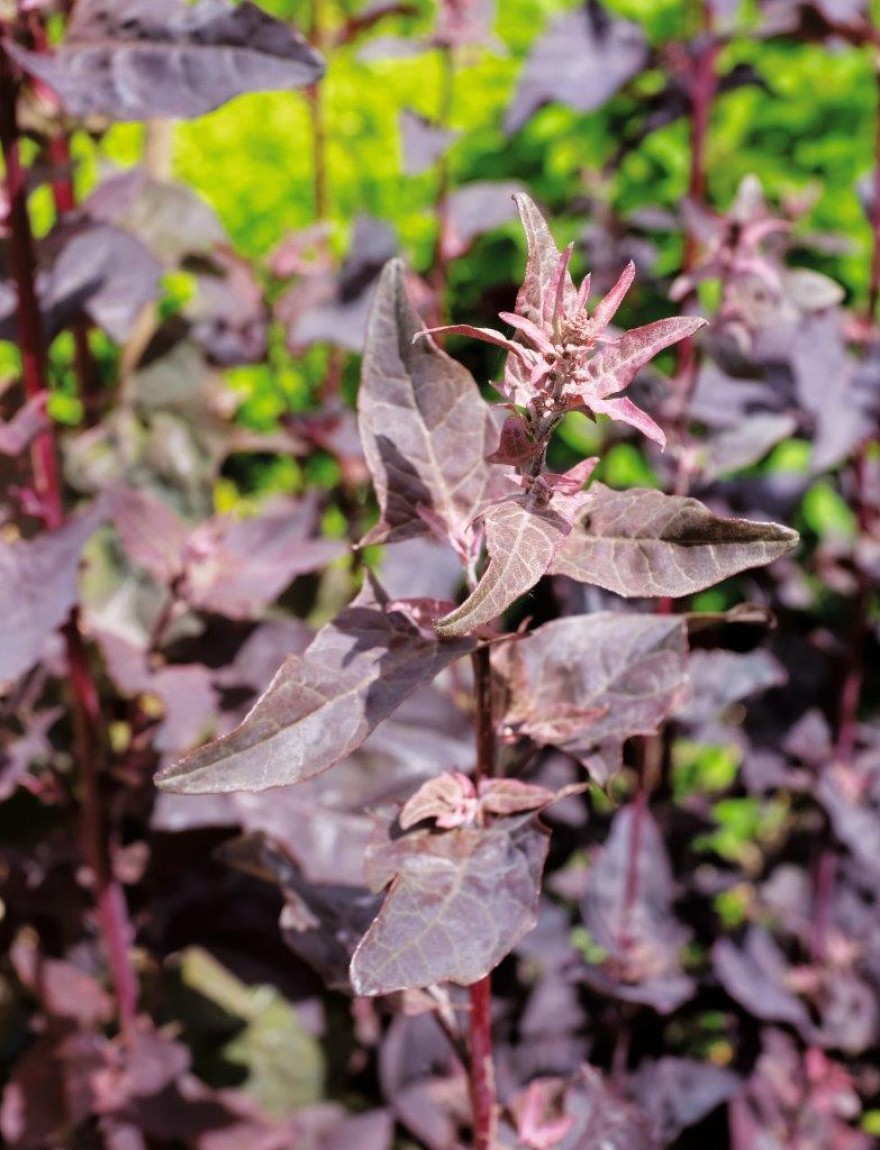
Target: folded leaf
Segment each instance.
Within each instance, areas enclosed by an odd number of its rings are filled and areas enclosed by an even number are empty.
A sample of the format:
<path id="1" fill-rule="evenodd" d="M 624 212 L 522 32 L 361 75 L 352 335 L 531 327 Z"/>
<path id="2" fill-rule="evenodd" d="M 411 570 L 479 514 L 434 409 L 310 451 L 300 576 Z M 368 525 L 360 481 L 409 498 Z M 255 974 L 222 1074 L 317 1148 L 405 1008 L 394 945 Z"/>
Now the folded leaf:
<path id="1" fill-rule="evenodd" d="M 798 532 L 777 524 L 716 516 L 696 499 L 665 495 L 658 491 L 638 488 L 619 493 L 597 483 L 590 488 L 591 500 L 552 564 L 551 572 L 605 588 L 625 597 L 680 596 L 694 594 L 748 568 L 764 565 L 791 551 L 799 541 Z"/>
<path id="2" fill-rule="evenodd" d="M 427 339 L 412 340 L 424 328 L 406 296 L 403 262 L 394 260 L 385 267 L 377 289 L 368 326 L 358 403 L 360 433 L 382 516 L 364 542 L 397 541 L 430 531 L 426 520 L 419 515 L 422 507 L 442 522 L 450 538 L 459 538 L 488 497 L 491 474 L 504 475 L 505 470 L 484 461 L 497 444 L 498 434 L 492 415 L 470 373 Z"/>
<path id="3" fill-rule="evenodd" d="M 438 634 L 445 637 L 464 635 L 494 620 L 522 594 L 531 589 L 549 568 L 571 528 L 566 519 L 548 507 L 531 507 L 522 501 L 510 500 L 489 507 L 483 517 L 486 545 L 489 556 L 489 565 L 474 591 L 462 605 L 438 621 L 436 627 Z"/>
<path id="4" fill-rule="evenodd" d="M 549 841 L 547 833 L 529 815 L 497 821 L 485 828 L 461 828 L 438 834 L 424 829 L 381 844 L 367 859 L 368 880 L 378 890 L 392 881 L 385 903 L 355 953 L 351 965 L 351 978 L 357 994 L 375 995 L 447 981 L 468 985 L 488 974 L 535 924 L 541 878 Z"/>
<path id="5" fill-rule="evenodd" d="M 355 601 L 317 635 L 303 656 L 289 656 L 261 697 L 238 728 L 159 772 L 155 779 L 159 788 L 184 793 L 256 791 L 302 781 L 334 765 L 351 752 L 420 685 L 430 682 L 449 662 L 474 650 L 474 641 L 443 642 L 426 635 L 401 613 L 389 609 L 384 594 L 368 582 Z"/>

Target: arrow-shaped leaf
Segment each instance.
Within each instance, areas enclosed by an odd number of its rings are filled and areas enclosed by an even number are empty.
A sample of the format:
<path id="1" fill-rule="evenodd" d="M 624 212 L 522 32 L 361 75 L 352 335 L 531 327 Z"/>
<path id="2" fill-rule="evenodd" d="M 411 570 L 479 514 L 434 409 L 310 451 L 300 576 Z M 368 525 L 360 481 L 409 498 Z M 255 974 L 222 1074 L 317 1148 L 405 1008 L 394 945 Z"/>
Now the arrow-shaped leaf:
<path id="1" fill-rule="evenodd" d="M 794 549 L 800 539 L 796 531 L 774 523 L 718 517 L 696 499 L 665 495 L 658 491 L 637 488 L 618 493 L 596 482 L 590 490 L 591 499 L 552 565 L 551 572 L 596 585 L 626 597 L 679 596 L 694 594 L 748 568 L 765 565 Z"/>

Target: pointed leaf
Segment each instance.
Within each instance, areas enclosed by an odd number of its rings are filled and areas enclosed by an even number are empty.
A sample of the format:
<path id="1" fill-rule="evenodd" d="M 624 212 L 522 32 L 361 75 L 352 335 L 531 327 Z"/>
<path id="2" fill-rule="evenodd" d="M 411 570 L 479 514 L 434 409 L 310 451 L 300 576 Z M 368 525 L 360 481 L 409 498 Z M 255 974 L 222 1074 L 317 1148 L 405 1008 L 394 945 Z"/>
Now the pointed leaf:
<path id="1" fill-rule="evenodd" d="M 706 325 L 706 321 L 698 317 L 681 316 L 668 318 L 624 332 L 618 339 L 601 347 L 588 362 L 586 369 L 593 382 L 589 385 L 591 393 L 594 387 L 597 398 L 603 398 L 623 390 L 634 380 L 639 370 L 664 349 L 693 334 Z"/>
<path id="2" fill-rule="evenodd" d="M 438 621 L 436 627 L 438 634 L 446 637 L 463 635 L 498 618 L 519 596 L 532 588 L 549 568 L 571 527 L 564 518 L 548 507 L 529 507 L 520 502 L 510 500 L 489 507 L 483 518 L 489 565 L 474 591 L 462 605 Z"/>
<path id="3" fill-rule="evenodd" d="M 717 517 L 696 499 L 670 496 L 654 490 L 640 489 L 618 492 L 594 482 L 584 516 L 565 541 L 550 571 L 602 587 L 625 597 L 682 596 L 698 592 L 748 568 L 764 565 L 794 549 L 799 539 L 797 532 L 778 524 Z"/>
<path id="4" fill-rule="evenodd" d="M 22 453 L 36 437 L 49 427 L 51 422 L 46 412 L 47 395 L 37 395 L 26 401 L 10 420 L 4 421 L 0 420 L 0 455 L 15 457 Z"/>
<path id="5" fill-rule="evenodd" d="M 519 194 L 514 197 L 526 237 L 528 253 L 524 279 L 517 296 L 515 312 L 539 325 L 552 315 L 557 298 L 553 289 L 554 273 L 559 269 L 560 253 L 544 218 L 532 199 L 527 194 Z M 566 308 L 573 305 L 577 298 L 577 292 L 566 268 L 563 280 L 563 303 Z"/>
<path id="6" fill-rule="evenodd" d="M 579 757 L 591 748 L 656 731 L 683 692 L 687 679 L 686 621 L 679 617 L 600 612 L 583 616 L 570 616 L 543 625 L 511 648 L 509 677 L 510 705 L 504 724 L 516 733 L 527 735 L 540 745 L 555 745 Z"/>
<path id="7" fill-rule="evenodd" d="M 529 816 L 500 820 L 485 828 L 461 828 L 439 834 L 421 830 L 381 844 L 367 857 L 368 877 L 375 888 L 393 880 L 385 903 L 353 957 L 350 974 L 357 994 L 375 995 L 447 981 L 468 985 L 488 974 L 535 924 L 542 873 L 548 847 L 548 834 Z"/>
<path id="8" fill-rule="evenodd" d="M 303 656 L 290 656 L 239 727 L 160 772 L 155 779 L 159 788 L 184 793 L 209 793 L 264 789 L 302 781 L 334 765 L 351 752 L 420 685 L 431 681 L 449 662 L 475 649 L 472 641 L 440 642 L 426 637 L 401 614 L 388 609 L 384 595 L 367 583 L 357 598 L 339 617 L 320 631 Z"/>
<path id="9" fill-rule="evenodd" d="M 76 116 L 102 115 L 116 121 L 141 120 L 156 117 L 190 118 L 202 115 L 245 92 L 295 89 L 317 81 L 323 73 L 324 63 L 300 35 L 247 0 L 234 6 L 226 0 L 199 0 L 194 4 L 172 0 L 78 0 L 63 43 L 54 57 L 29 51 L 9 40 L 4 46 L 24 69 L 56 91 L 67 113 Z"/>
<path id="10" fill-rule="evenodd" d="M 366 541 L 400 540 L 429 532 L 417 509 L 425 506 L 441 518 L 452 538 L 458 535 L 479 510 L 489 490 L 493 468 L 484 460 L 497 443 L 497 432 L 489 409 L 470 373 L 429 341 L 412 339 L 424 327 L 407 299 L 404 284 L 404 265 L 392 260 L 382 273 L 369 321 L 358 403 L 360 432 L 381 511 L 380 523 L 370 533 Z"/>

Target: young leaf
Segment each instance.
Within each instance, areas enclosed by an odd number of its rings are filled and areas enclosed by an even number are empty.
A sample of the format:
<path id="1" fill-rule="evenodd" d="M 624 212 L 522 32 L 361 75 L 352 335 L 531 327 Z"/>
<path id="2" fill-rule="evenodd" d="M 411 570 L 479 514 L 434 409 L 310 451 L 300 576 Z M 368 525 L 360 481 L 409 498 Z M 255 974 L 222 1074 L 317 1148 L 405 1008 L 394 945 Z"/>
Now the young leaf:
<path id="1" fill-rule="evenodd" d="M 355 952 L 350 973 L 357 994 L 376 995 L 448 981 L 468 986 L 490 972 L 535 924 L 542 872 L 549 844 L 548 834 L 529 815 L 496 821 L 486 828 L 461 828 L 437 834 L 424 829 L 381 844 L 367 858 L 368 879 L 375 890 L 392 883 L 383 907 Z"/>
<path id="2" fill-rule="evenodd" d="M 206 793 L 264 789 L 302 781 L 334 765 L 351 752 L 419 686 L 432 680 L 448 663 L 474 649 L 474 641 L 444 642 L 428 638 L 400 613 L 389 609 L 384 594 L 368 582 L 351 606 L 320 631 L 303 656 L 290 656 L 238 728 L 159 772 L 155 782 L 162 789 L 186 793 Z"/>
<path id="3" fill-rule="evenodd" d="M 622 743 L 632 735 L 652 733 L 667 715 L 687 683 L 687 648 L 685 622 L 681 618 L 601 612 L 583 616 L 570 616 L 543 625 L 511 648 L 509 681 L 510 707 L 504 722 L 508 728 L 542 745 L 556 745 L 578 758 L 587 756 L 590 748 Z"/>
<path id="4" fill-rule="evenodd" d="M 696 593 L 748 568 L 764 565 L 791 551 L 798 544 L 798 532 L 778 524 L 717 517 L 696 499 L 665 495 L 659 491 L 635 488 L 621 493 L 594 482 L 584 515 L 564 542 L 550 572 L 597 585 L 625 597 L 682 596 Z"/>
<path id="5" fill-rule="evenodd" d="M 358 403 L 360 430 L 381 513 L 380 521 L 363 542 L 397 541 L 429 532 L 418 510 L 425 507 L 442 521 L 451 538 L 458 538 L 482 506 L 489 491 L 493 468 L 484 460 L 497 444 L 498 434 L 489 409 L 470 373 L 428 340 L 412 340 L 424 328 L 405 295 L 403 262 L 392 261 L 385 267 L 377 289 L 368 326 Z"/>
<path id="6" fill-rule="evenodd" d="M 199 0 L 194 5 L 181 0 L 81 0 L 75 7 L 64 42 L 54 56 L 32 52 L 7 39 L 4 47 L 25 70 L 54 89 L 70 116 L 99 115 L 118 121 L 143 120 L 156 117 L 191 118 L 205 114 L 238 95 L 255 91 L 295 89 L 318 81 L 324 72 L 323 62 L 300 35 L 247 0 L 235 6 L 226 0 Z"/>
<path id="7" fill-rule="evenodd" d="M 436 628 L 438 634 L 445 637 L 464 635 L 494 620 L 522 594 L 531 589 L 549 568 L 571 528 L 567 520 L 548 507 L 530 507 L 520 501 L 509 500 L 491 506 L 482 517 L 489 560 L 489 565 L 473 592 L 456 610 L 438 620 Z"/>

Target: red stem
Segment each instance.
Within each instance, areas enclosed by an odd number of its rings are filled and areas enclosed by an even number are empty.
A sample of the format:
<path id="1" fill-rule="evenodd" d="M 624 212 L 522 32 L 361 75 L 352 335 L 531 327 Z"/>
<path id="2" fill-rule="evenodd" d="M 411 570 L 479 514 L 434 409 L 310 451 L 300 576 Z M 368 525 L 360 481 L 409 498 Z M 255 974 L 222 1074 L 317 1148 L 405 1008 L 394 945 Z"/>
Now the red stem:
<path id="1" fill-rule="evenodd" d="M 469 1083 L 474 1131 L 474 1150 L 490 1150 L 494 1146 L 497 1117 L 496 1091 L 492 1052 L 491 976 L 487 975 L 469 987 L 470 1005 L 469 1031 L 470 1039 Z M 489 647 L 481 647 L 472 657 L 476 711 L 475 721 L 477 754 L 476 781 L 492 777 L 495 768 L 496 750 L 491 694 L 491 668 Z"/>
<path id="2" fill-rule="evenodd" d="M 491 1150 L 494 1145 L 497 1113 L 496 1092 L 491 1039 L 491 978 L 487 975 L 469 987 L 470 1005 L 470 1086 L 474 1131 L 474 1150 Z"/>
<path id="3" fill-rule="evenodd" d="M 127 1031 L 134 1019 L 138 985 L 127 954 L 131 936 L 122 889 L 112 875 L 99 782 L 103 749 L 103 723 L 98 695 L 75 612 L 62 629 L 67 653 L 76 757 L 82 778 L 81 830 L 83 855 L 93 877 L 98 918 L 116 995 L 120 1025 Z M 27 203 L 26 176 L 20 160 L 17 114 L 17 85 L 9 57 L 0 50 L 0 139 L 5 167 L 11 268 L 17 291 L 16 319 L 25 388 L 28 397 L 44 396 L 48 391 L 47 349 L 35 286 L 35 250 Z M 53 433 L 50 427 L 35 440 L 31 447 L 34 482 L 46 525 L 50 530 L 63 524 L 65 516 Z"/>

